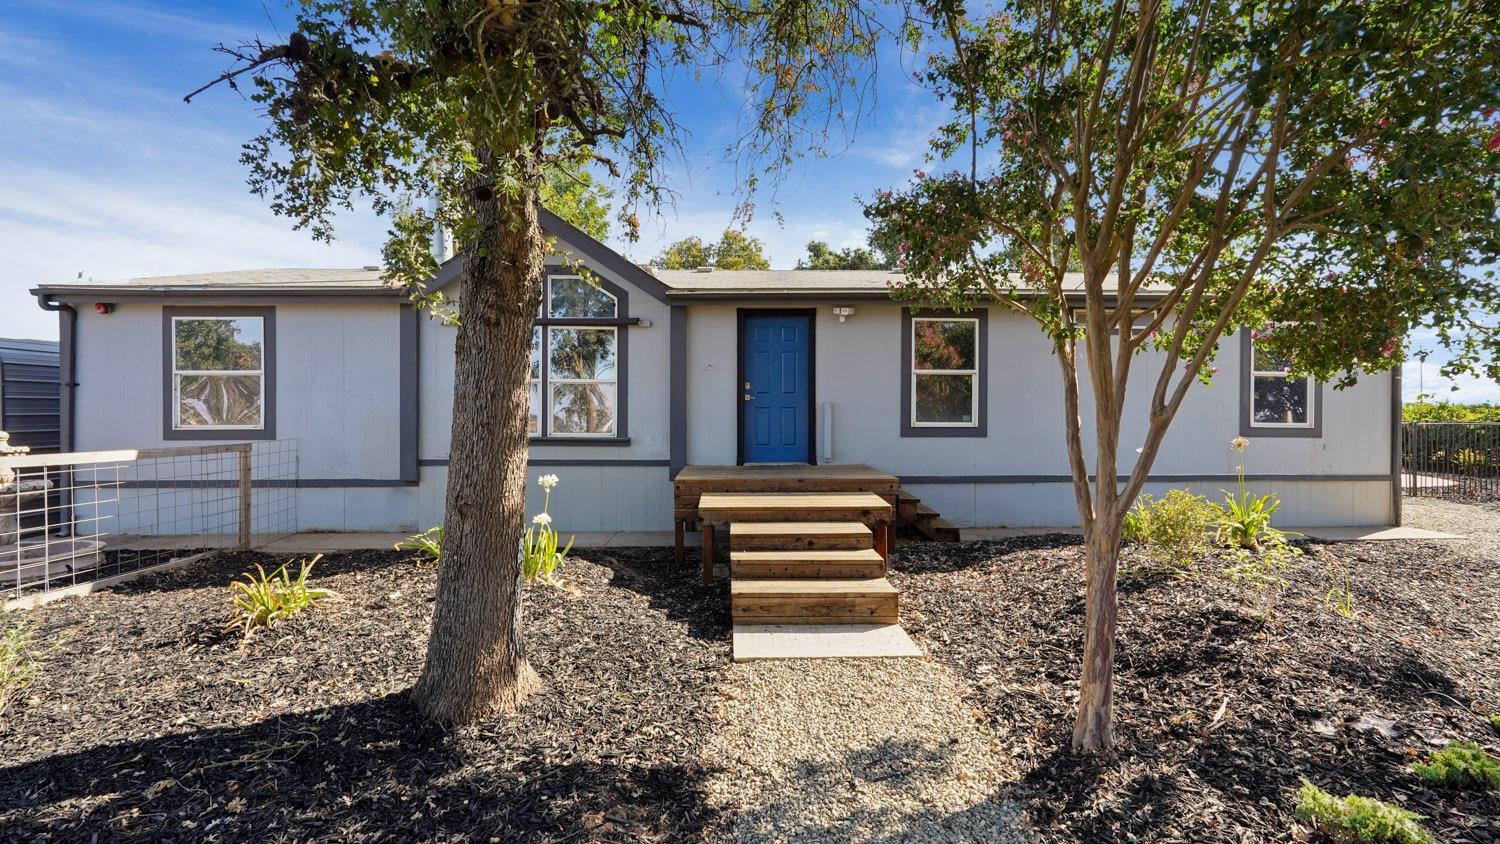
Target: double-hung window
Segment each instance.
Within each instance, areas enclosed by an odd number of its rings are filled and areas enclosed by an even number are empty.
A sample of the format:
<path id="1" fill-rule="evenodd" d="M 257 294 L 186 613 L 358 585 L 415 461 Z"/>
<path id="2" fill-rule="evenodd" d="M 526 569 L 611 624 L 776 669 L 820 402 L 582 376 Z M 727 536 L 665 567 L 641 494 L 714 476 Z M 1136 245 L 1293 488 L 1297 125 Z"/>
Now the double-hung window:
<path id="1" fill-rule="evenodd" d="M 1305 376 L 1291 376 L 1291 360 L 1264 348 L 1248 335 L 1242 348 L 1244 353 L 1243 398 L 1244 403 L 1242 433 L 1246 435 L 1319 436 L 1320 427 L 1320 384 Z"/>
<path id="2" fill-rule="evenodd" d="M 903 436 L 984 436 L 983 408 L 985 399 L 983 373 L 986 338 L 984 312 L 980 310 L 961 314 L 906 313 L 903 342 Z"/>
<path id="3" fill-rule="evenodd" d="M 270 389 L 273 361 L 273 312 L 269 309 L 251 309 L 242 312 L 214 311 L 206 309 L 166 309 L 167 375 L 166 427 L 168 438 L 244 436 L 249 432 L 271 433 Z"/>
<path id="4" fill-rule="evenodd" d="M 547 278 L 547 291 L 534 333 L 531 367 L 531 393 L 530 434 L 540 437 L 593 438 L 619 436 L 620 325 L 620 321 L 618 297 L 578 276 L 552 275 Z"/>

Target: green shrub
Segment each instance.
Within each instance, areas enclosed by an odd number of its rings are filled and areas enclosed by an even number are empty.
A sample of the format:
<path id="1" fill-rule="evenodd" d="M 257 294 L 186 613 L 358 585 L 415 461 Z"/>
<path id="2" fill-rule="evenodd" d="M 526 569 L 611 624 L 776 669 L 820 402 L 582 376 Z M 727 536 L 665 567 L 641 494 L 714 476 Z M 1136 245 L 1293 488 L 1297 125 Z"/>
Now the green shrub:
<path id="1" fill-rule="evenodd" d="M 395 550 L 402 551 L 413 551 L 418 553 L 434 564 L 438 562 L 441 555 L 443 539 L 443 526 L 438 526 L 406 538 L 394 545 Z"/>
<path id="2" fill-rule="evenodd" d="M 1492 714 L 1486 717 L 1493 730 L 1498 734 L 1500 734 L 1500 714 Z"/>
<path id="3" fill-rule="evenodd" d="M 1362 844 L 1380 844 L 1385 841 L 1397 844 L 1435 844 L 1435 839 L 1419 822 L 1422 816 L 1408 810 L 1371 798 L 1354 795 L 1338 798 L 1305 781 L 1299 792 L 1295 815 L 1300 821 L 1317 826 L 1330 835 L 1346 838 Z"/>
<path id="4" fill-rule="evenodd" d="M 39 669 L 43 655 L 35 642 L 35 625 L 33 620 L 20 616 L 18 612 L 0 615 L 0 715 L 18 697 L 22 689 L 29 685 Z"/>
<path id="5" fill-rule="evenodd" d="M 1153 570 L 1179 576 L 1192 574 L 1198 559 L 1210 552 L 1212 531 L 1220 510 L 1206 499 L 1183 490 L 1171 490 L 1160 500 L 1142 494 L 1133 508 L 1127 513 L 1122 537 L 1129 541 L 1142 544 Z"/>
<path id="6" fill-rule="evenodd" d="M 1453 455 L 1453 464 L 1461 471 L 1474 471 L 1486 465 L 1487 459 L 1485 452 L 1475 448 L 1469 447 L 1461 449 Z"/>
<path id="7" fill-rule="evenodd" d="M 1435 785 L 1456 790 L 1500 790 L 1500 763 L 1490 756 L 1477 744 L 1470 742 L 1450 742 L 1444 749 L 1430 756 L 1426 762 L 1416 764 L 1413 769 L 1421 778 Z"/>
<path id="8" fill-rule="evenodd" d="M 298 576 L 293 580 L 285 563 L 268 576 L 261 565 L 257 564 L 258 577 L 247 573 L 243 582 L 232 582 L 234 616 L 224 629 L 242 628 L 247 639 L 257 627 L 269 627 L 312 606 L 318 601 L 333 595 L 333 591 L 308 586 L 307 582 L 313 567 L 321 558 L 321 554 L 310 560 L 302 560 Z"/>

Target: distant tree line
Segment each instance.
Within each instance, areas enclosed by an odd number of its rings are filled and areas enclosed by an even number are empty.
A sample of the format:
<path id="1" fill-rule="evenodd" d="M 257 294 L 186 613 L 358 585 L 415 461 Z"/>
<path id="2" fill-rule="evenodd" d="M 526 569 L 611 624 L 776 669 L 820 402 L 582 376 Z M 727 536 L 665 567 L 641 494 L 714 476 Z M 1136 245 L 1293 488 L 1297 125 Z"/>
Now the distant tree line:
<path id="1" fill-rule="evenodd" d="M 1500 422 L 1500 404 L 1489 403 L 1466 404 L 1447 401 L 1420 401 L 1404 403 L 1402 416 L 1404 422 Z"/>

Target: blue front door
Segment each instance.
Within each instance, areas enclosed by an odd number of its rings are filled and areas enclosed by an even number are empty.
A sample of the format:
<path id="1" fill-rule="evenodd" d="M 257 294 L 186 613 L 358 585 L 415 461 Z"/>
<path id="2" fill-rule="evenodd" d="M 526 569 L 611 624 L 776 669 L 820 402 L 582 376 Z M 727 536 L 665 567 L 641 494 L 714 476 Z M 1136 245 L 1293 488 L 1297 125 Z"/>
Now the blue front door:
<path id="1" fill-rule="evenodd" d="M 742 420 L 742 459 L 745 463 L 768 462 L 811 462 L 810 428 L 811 410 L 810 357 L 812 351 L 810 315 L 766 315 L 746 314 L 742 327 L 742 379 L 740 397 Z"/>

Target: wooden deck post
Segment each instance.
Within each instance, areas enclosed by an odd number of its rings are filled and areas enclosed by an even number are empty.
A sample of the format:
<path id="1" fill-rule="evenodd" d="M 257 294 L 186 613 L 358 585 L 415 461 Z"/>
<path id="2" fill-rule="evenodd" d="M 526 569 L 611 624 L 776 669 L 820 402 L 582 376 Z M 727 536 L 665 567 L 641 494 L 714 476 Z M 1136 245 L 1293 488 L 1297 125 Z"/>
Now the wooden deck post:
<path id="1" fill-rule="evenodd" d="M 889 550 L 892 522 L 878 522 L 873 525 L 873 529 L 875 549 L 888 564 L 889 560 Z"/>
<path id="2" fill-rule="evenodd" d="M 712 585 L 714 577 L 713 573 L 715 553 L 715 526 L 705 520 L 702 524 L 702 546 L 701 550 L 702 568 L 700 580 L 703 585 Z"/>
<path id="3" fill-rule="evenodd" d="M 237 544 L 238 550 L 249 550 L 251 545 L 252 511 L 252 447 L 248 444 L 244 444 L 238 455 L 238 529 Z"/>
<path id="4" fill-rule="evenodd" d="M 679 564 L 685 562 L 685 522 L 681 519 L 674 519 L 674 561 Z"/>

